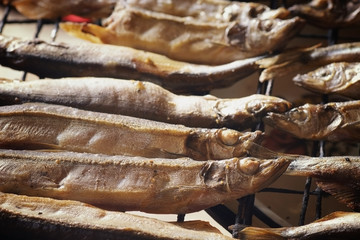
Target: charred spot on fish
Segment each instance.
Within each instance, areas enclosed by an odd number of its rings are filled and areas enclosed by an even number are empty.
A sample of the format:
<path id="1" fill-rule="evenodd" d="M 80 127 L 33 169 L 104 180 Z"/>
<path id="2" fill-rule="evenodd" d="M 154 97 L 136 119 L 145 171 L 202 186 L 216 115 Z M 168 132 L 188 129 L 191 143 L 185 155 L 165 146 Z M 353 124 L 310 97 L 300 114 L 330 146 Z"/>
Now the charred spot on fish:
<path id="1" fill-rule="evenodd" d="M 227 41 L 230 45 L 243 45 L 245 42 L 246 38 L 247 28 L 237 23 L 233 23 L 226 31 Z"/>

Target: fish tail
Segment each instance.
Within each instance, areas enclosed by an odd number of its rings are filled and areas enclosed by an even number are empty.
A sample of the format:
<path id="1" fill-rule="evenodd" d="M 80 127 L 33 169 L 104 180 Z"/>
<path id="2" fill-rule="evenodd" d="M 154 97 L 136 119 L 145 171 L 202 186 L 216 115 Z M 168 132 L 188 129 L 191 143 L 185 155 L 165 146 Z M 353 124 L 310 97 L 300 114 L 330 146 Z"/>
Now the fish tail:
<path id="1" fill-rule="evenodd" d="M 247 227 L 240 231 L 238 237 L 236 238 L 243 240 L 284 240 L 288 238 L 281 236 L 281 228 L 277 228 L 271 229 L 267 228 Z"/>

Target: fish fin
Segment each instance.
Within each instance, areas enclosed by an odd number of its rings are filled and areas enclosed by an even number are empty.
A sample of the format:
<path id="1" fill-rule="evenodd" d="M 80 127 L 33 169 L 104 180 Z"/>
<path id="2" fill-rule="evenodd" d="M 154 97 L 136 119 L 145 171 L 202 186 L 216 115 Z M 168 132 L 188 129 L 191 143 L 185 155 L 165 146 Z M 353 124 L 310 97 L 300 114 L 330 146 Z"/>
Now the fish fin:
<path id="1" fill-rule="evenodd" d="M 320 188 L 324 191 L 334 196 L 334 198 L 341 202 L 345 204 L 352 209 L 356 211 L 360 211 L 360 184 L 355 182 L 349 183 L 331 181 L 329 180 L 317 179 L 317 183 Z"/>
<path id="2" fill-rule="evenodd" d="M 268 68 L 272 66 L 282 64 L 286 62 L 291 62 L 294 60 L 298 59 L 303 53 L 310 52 L 317 48 L 321 46 L 321 43 L 309 47 L 301 48 L 294 48 L 288 49 L 279 54 L 265 58 L 256 61 L 260 68 Z"/>
<path id="3" fill-rule="evenodd" d="M 181 227 L 184 228 L 192 230 L 201 231 L 212 232 L 217 233 L 221 233 L 221 231 L 214 227 L 208 222 L 203 221 L 199 220 L 191 220 L 193 221 L 177 222 L 171 222 L 171 223 Z"/>
<path id="4" fill-rule="evenodd" d="M 63 22 L 65 23 L 60 23 L 60 26 L 62 30 L 75 37 L 95 43 L 104 43 L 99 35 L 99 33 L 104 31 L 103 27 L 94 24 L 88 23 L 81 23 L 67 22 Z"/>
<path id="5" fill-rule="evenodd" d="M 247 227 L 240 231 L 238 237 L 236 238 L 243 240 L 283 240 L 288 239 L 280 235 L 282 230 L 282 228 L 272 228 L 274 229 L 267 228 Z"/>
<path id="6" fill-rule="evenodd" d="M 286 157 L 289 160 L 293 160 L 297 159 L 301 157 L 301 155 L 291 154 L 282 153 L 273 151 L 265 147 L 253 142 L 249 142 L 247 146 L 247 153 L 252 157 L 267 159 L 274 158 L 282 157 Z"/>
<path id="7" fill-rule="evenodd" d="M 338 218 L 345 216 L 349 214 L 349 212 L 338 211 L 331 213 L 313 222 L 322 222 Z"/>

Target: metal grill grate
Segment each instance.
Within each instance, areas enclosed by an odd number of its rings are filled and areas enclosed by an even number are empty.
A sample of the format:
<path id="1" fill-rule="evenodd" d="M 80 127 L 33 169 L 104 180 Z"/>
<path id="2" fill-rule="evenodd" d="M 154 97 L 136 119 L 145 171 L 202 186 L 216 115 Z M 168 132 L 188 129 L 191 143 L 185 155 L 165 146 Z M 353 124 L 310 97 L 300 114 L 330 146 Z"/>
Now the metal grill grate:
<path id="1" fill-rule="evenodd" d="M 238 199 L 238 208 L 236 214 L 225 205 L 219 205 L 206 210 L 209 215 L 222 226 L 226 228 L 230 225 L 234 225 L 232 233 L 235 238 L 238 232 L 245 226 L 252 225 L 252 220 L 254 216 L 266 225 L 270 227 L 281 227 L 282 224 L 260 208 L 254 204 L 255 200 L 255 194 Z M 260 192 L 265 193 L 272 193 L 276 197 L 281 197 L 281 195 L 302 195 L 302 200 L 298 225 L 303 225 L 305 222 L 305 217 L 308 210 L 310 196 L 316 197 L 315 208 L 316 220 L 322 216 L 322 202 L 324 195 L 321 189 L 317 188 L 311 192 L 312 178 L 306 178 L 303 191 L 281 188 L 267 187 Z M 42 20 L 37 21 L 24 19 L 18 20 L 13 20 L 9 19 L 10 13 L 14 10 L 9 6 L 5 6 L 0 24 L 0 33 L 2 33 L 6 24 L 36 24 L 36 29 L 33 38 L 38 38 L 43 26 L 52 24 L 53 28 L 50 35 L 51 40 L 55 41 L 58 35 L 60 19 L 56 21 Z M 331 29 L 325 34 L 301 34 L 297 37 L 305 39 L 326 39 L 329 45 L 337 43 L 339 39 L 339 29 Z M 256 92 L 267 95 L 271 95 L 275 84 L 272 80 L 264 83 L 258 82 Z M 312 156 L 325 156 L 325 141 L 313 142 Z M 286 7 L 289 1 L 278 1 L 273 0 L 269 1 L 257 1 L 262 3 L 266 2 L 269 7 L 276 8 L 282 5 Z M 355 41 L 360 40 L 360 38 L 346 36 L 341 40 L 348 41 Z M 178 215 L 177 221 L 181 222 L 185 220 L 185 215 Z M 328 102 L 328 96 L 322 96 L 322 103 Z M 25 82 L 27 76 L 27 72 L 24 72 L 22 78 Z M 264 125 L 260 124 L 256 129 L 263 129 Z"/>

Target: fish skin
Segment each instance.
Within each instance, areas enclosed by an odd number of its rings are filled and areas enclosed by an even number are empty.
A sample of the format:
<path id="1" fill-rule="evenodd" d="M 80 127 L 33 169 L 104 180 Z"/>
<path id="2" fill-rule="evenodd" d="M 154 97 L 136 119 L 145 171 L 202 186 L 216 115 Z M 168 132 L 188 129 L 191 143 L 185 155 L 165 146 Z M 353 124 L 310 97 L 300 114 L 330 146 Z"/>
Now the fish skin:
<path id="1" fill-rule="evenodd" d="M 60 24 L 60 27 L 68 33 L 75 36 L 92 42 L 125 46 L 156 53 L 164 55 L 175 60 L 189 62 L 197 64 L 216 65 L 222 64 L 266 54 L 283 48 L 286 44 L 295 34 L 301 30 L 304 22 L 299 18 L 295 18 L 283 20 L 279 19 L 263 20 L 255 18 L 251 19 L 244 25 L 240 22 L 233 21 L 228 23 L 208 21 L 204 22 L 141 9 L 131 8 L 126 8 L 114 11 L 107 21 L 107 25 L 101 26 L 90 23 L 77 23 L 65 22 Z"/>
<path id="2" fill-rule="evenodd" d="M 114 240 L 126 240 L 130 239 L 139 240 L 153 240 L 158 239 L 165 240 L 180 240 L 184 239 L 193 240 L 209 239 L 220 240 L 229 240 L 233 239 L 222 234 L 198 230 L 190 230 L 174 224 L 155 219 L 135 215 L 128 213 L 108 211 L 85 204 L 77 201 L 63 200 L 58 200 L 47 198 L 0 193 L 0 236 L 10 239 L 44 239 L 64 240 L 68 239 L 91 240 L 105 239 Z"/>
<path id="3" fill-rule="evenodd" d="M 265 228 L 247 227 L 240 232 L 238 239 L 266 240 L 270 239 L 275 240 L 291 240 L 304 240 L 302 239 L 311 240 L 326 239 L 335 240 L 346 239 L 355 240 L 360 238 L 360 213 L 352 212 L 345 212 L 337 211 L 311 223 L 301 226 L 296 227 L 270 228 Z"/>
<path id="4" fill-rule="evenodd" d="M 115 46 L 85 42 L 76 44 L 74 43 L 49 43 L 38 39 L 34 40 L 22 40 L 18 38 L 0 35 L 0 64 L 4 66 L 18 70 L 30 72 L 37 75 L 41 78 L 47 77 L 51 78 L 74 77 L 106 77 L 124 79 L 134 79 L 144 81 L 149 81 L 159 85 L 173 92 L 180 93 L 201 93 L 209 91 L 213 89 L 229 86 L 245 77 L 250 75 L 255 72 L 259 67 L 254 63 L 264 56 L 256 57 L 244 60 L 235 61 L 224 65 L 213 66 L 192 64 L 173 60 L 161 55 L 120 46 Z"/>
<path id="5" fill-rule="evenodd" d="M 344 156 L 322 157 L 310 157 L 302 156 L 294 159 L 290 164 L 287 170 L 284 174 L 292 176 L 299 176 L 312 177 L 316 179 L 316 182 L 319 187 L 326 192 L 331 194 L 339 201 L 345 204 L 350 208 L 356 211 L 360 211 L 360 185 L 359 181 L 360 171 L 360 158 L 357 156 Z"/>
<path id="6" fill-rule="evenodd" d="M 316 92 L 324 94 L 338 94 L 355 99 L 360 99 L 360 62 L 355 62 L 351 63 L 345 62 L 338 62 L 336 63 L 332 63 L 316 69 L 312 71 L 305 74 L 299 74 L 294 77 L 293 80 L 295 84 L 310 90 Z"/>
<path id="7" fill-rule="evenodd" d="M 360 42 L 352 42 L 350 43 L 340 43 L 324 47 L 320 47 L 317 45 L 311 47 L 286 50 L 281 53 L 271 57 L 261 59 L 257 61 L 258 67 L 264 69 L 261 73 L 259 79 L 262 83 L 269 80 L 282 79 L 282 78 L 293 79 L 298 74 L 303 74 L 315 70 L 315 69 L 328 64 L 336 62 L 360 62 Z"/>
<path id="8" fill-rule="evenodd" d="M 50 197 L 61 199 L 77 200 L 108 209 L 127 211 L 133 210 L 154 213 L 168 213 L 179 214 L 199 211 L 224 202 L 257 192 L 277 179 L 287 168 L 290 162 L 287 158 L 280 157 L 276 159 L 260 159 L 249 157 L 241 159 L 237 158 L 215 161 L 195 161 L 189 158 L 169 159 L 120 156 L 111 156 L 96 154 L 65 152 L 41 152 L 21 150 L 0 150 L 0 191 L 28 195 Z"/>
<path id="9" fill-rule="evenodd" d="M 201 2 L 196 0 L 171 0 L 166 2 L 159 0 L 119 0 L 116 5 L 116 9 L 131 7 L 154 11 L 181 17 L 193 18 L 202 21 L 213 21 L 224 22 L 237 21 L 246 25 L 250 19 L 255 18 L 266 20 L 278 18 L 281 19 L 286 19 L 290 13 L 287 9 L 280 7 L 276 9 L 271 9 L 264 4 L 252 2 L 243 2 L 216 0 L 202 0 Z"/>
<path id="10" fill-rule="evenodd" d="M 323 104 L 307 104 L 300 106 L 282 114 L 274 113 L 270 113 L 263 118 L 264 123 L 289 133 L 301 139 L 315 140 L 342 141 L 356 142 L 360 140 L 359 123 L 359 107 L 360 101 L 355 101 L 339 102 L 333 102 L 322 105 Z"/>
<path id="11" fill-rule="evenodd" d="M 43 0 L 3 0 L 2 2 L 5 4 L 10 4 L 15 7 L 17 11 L 28 18 L 33 19 L 55 19 L 69 15 L 73 14 L 85 17 L 89 17 L 95 19 L 101 18 L 108 17 L 114 9 L 117 0 L 87 0 L 65 1 Z"/>
<path id="12" fill-rule="evenodd" d="M 343 1 L 333 0 L 313 0 L 308 3 L 304 4 L 297 4 L 290 7 L 289 10 L 293 16 L 298 16 L 305 19 L 308 22 L 313 25 L 324 28 L 341 28 L 349 26 L 355 25 L 360 22 L 360 1 L 356 0 L 357 1 L 341 0 Z"/>
<path id="13" fill-rule="evenodd" d="M 0 81 L 0 100 L 2 105 L 15 104 L 27 102 L 41 102 L 69 106 L 93 111 L 124 115 L 164 122 L 185 125 L 191 127 L 201 127 L 205 128 L 222 127 L 244 130 L 256 125 L 267 112 L 284 112 L 290 109 L 291 103 L 280 98 L 256 94 L 242 98 L 222 99 L 210 95 L 202 96 L 176 95 L 150 82 L 133 81 L 116 79 L 83 77 L 83 78 L 46 79 L 29 81 L 16 81 L 6 80 Z"/>
<path id="14" fill-rule="evenodd" d="M 25 103 L 25 104 L 0 107 L 0 147 L 12 148 L 59 149 L 80 152 L 102 153 L 110 155 L 130 155 L 134 156 L 174 158 L 187 156 L 197 160 L 222 159 L 243 156 L 247 154 L 250 142 L 260 142 L 262 135 L 261 131 L 243 133 L 235 130 L 223 128 L 219 129 L 197 128 L 191 128 L 181 125 L 165 123 L 120 115 L 92 112 L 64 106 L 40 103 Z"/>

